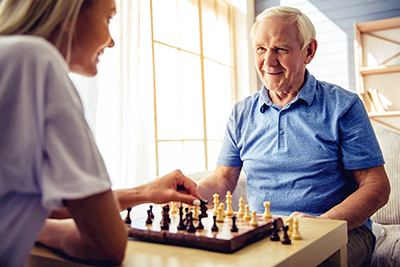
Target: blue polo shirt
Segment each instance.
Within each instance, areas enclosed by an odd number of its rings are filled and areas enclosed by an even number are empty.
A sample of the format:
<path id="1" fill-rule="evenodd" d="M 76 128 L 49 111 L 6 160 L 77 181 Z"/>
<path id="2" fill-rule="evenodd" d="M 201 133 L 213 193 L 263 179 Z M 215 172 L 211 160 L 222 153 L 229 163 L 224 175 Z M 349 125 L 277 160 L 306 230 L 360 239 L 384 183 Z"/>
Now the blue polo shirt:
<path id="1" fill-rule="evenodd" d="M 306 71 L 304 84 L 296 98 L 291 102 L 282 108 L 272 103 L 267 89 L 264 85 L 260 91 L 235 105 L 228 121 L 223 145 L 218 160 L 218 165 L 229 166 L 242 166 L 247 176 L 247 189 L 250 208 L 260 213 L 264 212 L 263 201 L 270 201 L 272 214 L 288 215 L 295 211 L 299 211 L 316 216 L 320 215 L 341 202 L 358 188 L 351 170 L 362 169 L 383 165 L 383 157 L 363 104 L 356 94 L 329 83 L 318 81 Z"/>

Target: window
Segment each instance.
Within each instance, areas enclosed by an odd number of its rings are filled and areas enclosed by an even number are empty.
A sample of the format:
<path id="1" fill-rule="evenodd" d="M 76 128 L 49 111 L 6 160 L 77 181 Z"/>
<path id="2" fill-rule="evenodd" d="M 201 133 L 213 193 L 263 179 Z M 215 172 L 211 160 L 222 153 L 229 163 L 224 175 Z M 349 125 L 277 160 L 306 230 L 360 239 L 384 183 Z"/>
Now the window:
<path id="1" fill-rule="evenodd" d="M 92 130 L 113 184 L 114 189 L 130 187 L 146 183 L 179 167 L 185 174 L 214 168 L 222 143 L 226 123 L 233 103 L 249 94 L 253 90 L 257 90 L 257 77 L 249 53 L 249 31 L 254 15 L 254 5 L 253 1 L 231 0 L 116 0 L 117 13 L 111 24 L 110 30 L 115 43 L 113 49 L 106 49 L 100 60 L 98 67 L 98 75 L 94 78 L 87 78 L 76 75 L 71 76 L 82 98 L 87 119 Z M 237 25 L 233 32 L 233 24 Z"/>
<path id="2" fill-rule="evenodd" d="M 154 120 L 156 127 L 155 133 L 157 170 L 157 174 L 162 175 L 177 167 L 187 173 L 214 168 L 223 138 L 225 125 L 234 101 L 234 75 L 232 40 L 232 7 L 228 2 L 221 0 L 152 0 L 151 4 L 154 89 Z"/>

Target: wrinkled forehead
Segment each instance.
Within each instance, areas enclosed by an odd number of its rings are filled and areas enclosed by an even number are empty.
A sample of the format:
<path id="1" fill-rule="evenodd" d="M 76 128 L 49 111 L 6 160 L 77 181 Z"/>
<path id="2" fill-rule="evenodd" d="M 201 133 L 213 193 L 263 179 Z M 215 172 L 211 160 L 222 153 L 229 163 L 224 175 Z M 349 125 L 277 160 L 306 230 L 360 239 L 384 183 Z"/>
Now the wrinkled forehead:
<path id="1" fill-rule="evenodd" d="M 255 32 L 254 37 L 253 44 L 262 43 L 268 43 L 279 44 L 279 43 L 293 46 L 297 44 L 300 45 L 298 28 L 295 22 L 289 22 L 282 18 L 272 17 L 268 17 L 259 22 Z"/>

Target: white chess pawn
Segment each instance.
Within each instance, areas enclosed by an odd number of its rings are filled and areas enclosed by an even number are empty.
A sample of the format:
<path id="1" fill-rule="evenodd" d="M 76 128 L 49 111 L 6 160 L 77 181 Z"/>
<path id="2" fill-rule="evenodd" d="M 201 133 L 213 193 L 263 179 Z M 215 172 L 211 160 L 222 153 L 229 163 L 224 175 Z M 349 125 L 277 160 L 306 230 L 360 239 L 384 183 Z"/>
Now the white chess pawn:
<path id="1" fill-rule="evenodd" d="M 218 207 L 218 211 L 216 221 L 219 222 L 224 222 L 224 218 L 223 213 L 224 213 L 223 202 L 222 204 L 221 202 L 222 206 L 221 205 Z"/>
<path id="2" fill-rule="evenodd" d="M 174 201 L 172 201 L 170 202 L 171 208 L 170 213 L 172 214 L 176 214 L 178 211 L 176 204 Z"/>
<path id="3" fill-rule="evenodd" d="M 256 211 L 253 211 L 252 214 L 251 219 L 249 224 L 252 226 L 256 226 L 254 227 L 258 226 L 258 223 L 256 217 Z"/>
<path id="4" fill-rule="evenodd" d="M 270 202 L 264 202 L 263 204 L 265 208 L 265 211 L 263 215 L 263 219 L 271 219 L 272 217 L 271 213 L 270 212 Z"/>
<path id="5" fill-rule="evenodd" d="M 222 213 L 221 213 L 224 219 L 226 215 L 224 209 L 224 203 L 220 203 L 219 206 L 219 207 L 222 211 Z"/>
<path id="6" fill-rule="evenodd" d="M 213 214 L 216 215 L 218 214 L 219 202 L 219 194 L 215 193 L 213 196 L 213 200 L 214 206 Z"/>
<path id="7" fill-rule="evenodd" d="M 239 202 L 239 209 L 237 213 L 237 217 L 240 218 L 242 218 L 244 216 L 245 212 L 244 205 L 244 201 L 242 197 L 240 197 Z"/>
<path id="8" fill-rule="evenodd" d="M 232 204 L 232 196 L 230 191 L 227 191 L 226 200 L 227 207 L 225 213 L 226 216 L 231 216 L 233 215 Z"/>
<path id="9" fill-rule="evenodd" d="M 193 210 L 193 214 L 192 218 L 195 220 L 198 220 L 199 219 L 200 207 L 198 206 L 194 206 Z"/>
<path id="10" fill-rule="evenodd" d="M 292 239 L 297 240 L 301 240 L 302 238 L 302 237 L 300 233 L 298 227 L 299 229 L 298 224 L 298 220 L 299 219 L 295 218 L 293 220 L 293 232 L 291 236 Z"/>
<path id="11" fill-rule="evenodd" d="M 245 213 L 243 217 L 244 219 L 248 221 L 249 220 L 251 219 L 251 215 L 249 211 L 249 206 L 247 203 L 245 206 Z"/>
<path id="12" fill-rule="evenodd" d="M 290 238 L 293 232 L 293 217 L 290 217 L 285 220 L 285 225 L 289 226 L 288 227 L 287 234 L 288 232 L 288 234 Z"/>

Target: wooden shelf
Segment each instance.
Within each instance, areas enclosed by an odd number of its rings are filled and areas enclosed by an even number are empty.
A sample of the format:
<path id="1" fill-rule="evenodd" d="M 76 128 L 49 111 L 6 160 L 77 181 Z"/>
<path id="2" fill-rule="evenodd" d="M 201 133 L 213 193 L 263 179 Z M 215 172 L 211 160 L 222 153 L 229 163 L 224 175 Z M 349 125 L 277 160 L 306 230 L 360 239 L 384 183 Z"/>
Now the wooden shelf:
<path id="1" fill-rule="evenodd" d="M 400 111 L 389 111 L 385 112 L 369 112 L 368 114 L 370 118 L 388 117 L 393 117 L 400 116 Z"/>
<path id="2" fill-rule="evenodd" d="M 381 93 L 386 96 L 390 95 L 389 99 L 394 105 L 395 109 L 398 109 L 400 100 L 397 94 L 400 74 L 400 66 L 399 62 L 400 52 L 400 41 L 398 37 L 400 30 L 400 17 L 393 18 L 362 23 L 354 23 L 354 47 L 355 65 L 356 87 L 357 92 L 363 100 L 367 110 L 381 110 L 382 101 L 377 93 Z M 373 124 L 377 123 L 393 129 L 400 130 L 400 109 L 395 111 L 377 112 L 369 112 L 368 114 Z M 369 63 L 370 58 L 379 62 L 383 62 L 377 67 L 366 67 Z"/>
<path id="3" fill-rule="evenodd" d="M 400 65 L 395 65 L 393 66 L 381 66 L 373 68 L 369 67 L 363 67 L 359 70 L 361 75 L 367 75 L 384 74 L 400 72 Z"/>

